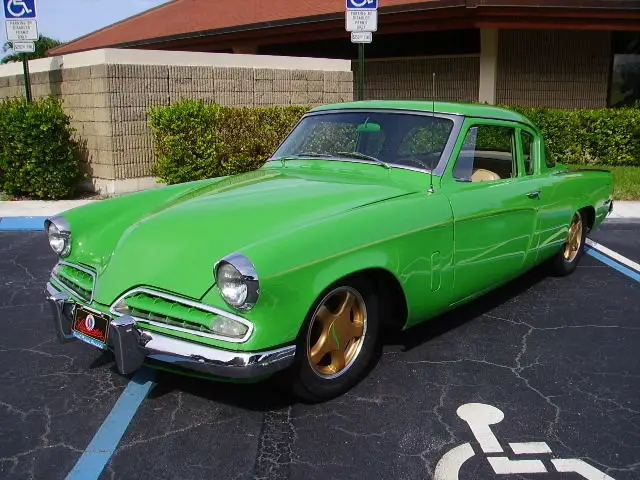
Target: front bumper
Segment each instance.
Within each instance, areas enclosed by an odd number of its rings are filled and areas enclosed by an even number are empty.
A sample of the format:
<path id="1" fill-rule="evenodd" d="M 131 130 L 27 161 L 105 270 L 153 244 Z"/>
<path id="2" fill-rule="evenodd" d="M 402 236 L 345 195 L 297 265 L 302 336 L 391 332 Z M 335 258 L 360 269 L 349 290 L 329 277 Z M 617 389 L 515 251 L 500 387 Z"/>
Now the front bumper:
<path id="1" fill-rule="evenodd" d="M 191 342 L 150 331 L 136 326 L 136 319 L 130 316 L 121 316 L 110 321 L 107 343 L 109 349 L 113 351 L 118 371 L 122 374 L 129 374 L 140 368 L 146 359 L 151 359 L 182 368 L 219 377 L 238 379 L 256 378 L 270 375 L 291 365 L 294 359 L 296 347 L 292 345 L 270 351 L 256 352 L 233 352 Z M 72 332 L 72 326 L 76 305 L 66 292 L 58 290 L 49 282 L 46 288 L 46 296 L 52 308 L 56 332 L 60 341 L 67 342 L 77 339 Z"/>

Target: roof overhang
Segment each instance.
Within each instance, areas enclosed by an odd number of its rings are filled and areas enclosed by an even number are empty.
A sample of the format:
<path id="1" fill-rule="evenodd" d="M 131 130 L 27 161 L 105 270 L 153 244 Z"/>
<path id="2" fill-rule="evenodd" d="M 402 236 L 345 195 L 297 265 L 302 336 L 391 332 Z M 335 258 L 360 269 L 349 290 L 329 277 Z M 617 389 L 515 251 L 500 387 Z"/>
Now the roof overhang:
<path id="1" fill-rule="evenodd" d="M 380 8 L 378 34 L 388 34 L 419 31 L 476 28 L 504 28 L 606 30 L 640 30 L 640 0 L 536 0 L 434 0 L 416 3 L 396 1 L 394 5 Z M 282 42 L 285 35 L 305 33 L 309 40 L 348 37 L 344 24 L 344 11 L 291 18 L 287 18 L 190 31 L 118 41 L 118 31 L 135 29 L 137 20 L 145 16 L 158 16 L 157 20 L 168 13 L 163 8 L 167 4 L 48 51 L 52 56 L 100 48 L 144 48 L 182 50 L 216 50 L 245 45 L 264 45 Z M 182 0 L 175 0 L 171 3 L 177 4 Z M 104 37 L 101 44 L 98 36 Z"/>

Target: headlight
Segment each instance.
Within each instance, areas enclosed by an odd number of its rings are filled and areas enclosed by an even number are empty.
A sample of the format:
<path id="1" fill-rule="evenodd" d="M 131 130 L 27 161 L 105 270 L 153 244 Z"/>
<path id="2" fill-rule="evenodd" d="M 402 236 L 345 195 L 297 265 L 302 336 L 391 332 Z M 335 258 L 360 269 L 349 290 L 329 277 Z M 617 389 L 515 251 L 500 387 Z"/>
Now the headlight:
<path id="1" fill-rule="evenodd" d="M 66 257 L 69 256 L 71 249 L 71 233 L 69 223 L 62 217 L 59 216 L 46 220 L 45 224 L 48 236 L 50 246 L 56 254 L 62 257 Z"/>
<path id="2" fill-rule="evenodd" d="M 256 270 L 248 258 L 240 254 L 233 254 L 224 258 L 217 263 L 214 268 L 214 276 L 220 292 L 224 300 L 232 307 L 241 310 L 248 310 L 252 308 L 258 300 L 259 294 L 259 282 Z"/>

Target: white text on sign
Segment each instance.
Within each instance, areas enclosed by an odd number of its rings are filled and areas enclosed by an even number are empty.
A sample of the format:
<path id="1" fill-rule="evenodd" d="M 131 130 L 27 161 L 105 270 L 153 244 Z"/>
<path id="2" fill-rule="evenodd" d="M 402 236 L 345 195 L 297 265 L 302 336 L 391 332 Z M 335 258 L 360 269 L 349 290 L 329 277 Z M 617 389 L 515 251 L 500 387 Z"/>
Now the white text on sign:
<path id="1" fill-rule="evenodd" d="M 34 53 L 35 51 L 35 42 L 13 42 L 12 44 L 12 48 L 14 52 L 19 53 Z"/>
<path id="2" fill-rule="evenodd" d="M 372 32 L 351 32 L 351 42 L 354 43 L 372 43 L 373 36 Z"/>
<path id="3" fill-rule="evenodd" d="M 348 10 L 346 13 L 346 31 L 351 32 L 373 32 L 377 31 L 377 10 Z"/>
<path id="4" fill-rule="evenodd" d="M 23 20 L 6 20 L 6 26 L 7 40 L 12 42 L 15 41 L 34 41 L 38 40 L 38 36 L 37 21 L 34 19 L 25 19 Z"/>

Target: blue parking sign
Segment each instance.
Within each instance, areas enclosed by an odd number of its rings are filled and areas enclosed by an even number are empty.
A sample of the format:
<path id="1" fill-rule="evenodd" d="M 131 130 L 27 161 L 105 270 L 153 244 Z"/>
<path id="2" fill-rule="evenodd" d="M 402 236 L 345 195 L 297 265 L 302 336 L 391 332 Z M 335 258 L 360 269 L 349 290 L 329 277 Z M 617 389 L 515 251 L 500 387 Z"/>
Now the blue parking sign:
<path id="1" fill-rule="evenodd" d="M 346 0 L 346 10 L 372 9 L 378 9 L 378 0 Z"/>
<path id="2" fill-rule="evenodd" d="M 4 7 L 4 14 L 6 19 L 32 19 L 36 18 L 36 0 L 2 0 Z"/>

